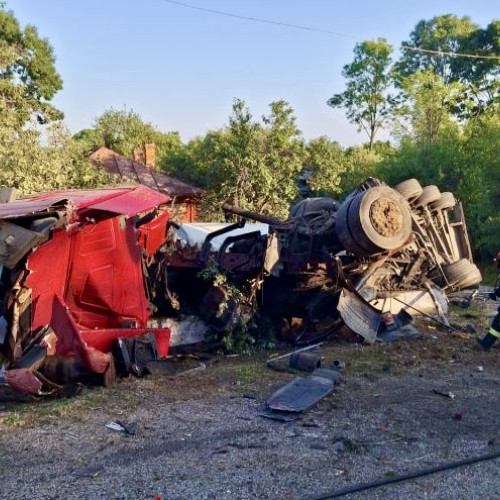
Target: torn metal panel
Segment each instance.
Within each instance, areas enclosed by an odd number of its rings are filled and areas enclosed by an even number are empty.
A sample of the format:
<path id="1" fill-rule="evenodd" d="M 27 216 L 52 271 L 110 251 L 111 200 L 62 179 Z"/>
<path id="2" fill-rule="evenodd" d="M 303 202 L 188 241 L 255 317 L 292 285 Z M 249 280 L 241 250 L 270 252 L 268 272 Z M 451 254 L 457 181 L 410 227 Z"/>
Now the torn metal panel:
<path id="1" fill-rule="evenodd" d="M 81 230 L 71 234 L 63 231 L 55 231 L 52 239 L 38 248 L 36 252 L 29 256 L 27 265 L 30 272 L 25 284 L 33 290 L 33 304 L 32 329 L 36 330 L 46 324 L 50 323 L 52 295 L 59 294 L 70 309 L 77 322 L 85 328 L 120 328 L 125 321 L 134 321 L 139 326 L 144 326 L 150 314 L 144 288 L 141 247 L 137 243 L 137 234 L 135 228 L 129 223 L 122 227 L 119 217 L 113 217 L 94 224 L 86 224 Z M 54 255 L 58 255 L 58 266 L 52 266 Z"/>
<path id="2" fill-rule="evenodd" d="M 166 209 L 164 212 L 153 218 L 150 221 L 139 226 L 139 241 L 140 245 L 145 251 L 148 257 L 151 257 L 165 242 L 167 234 L 168 221 L 170 216 L 171 215 Z"/>
<path id="3" fill-rule="evenodd" d="M 380 311 L 377 310 L 367 302 L 359 295 L 344 288 L 341 292 L 338 304 L 338 311 L 344 322 L 348 327 L 356 333 L 362 336 L 367 342 L 371 343 L 375 342 L 380 322 Z"/>
<path id="4" fill-rule="evenodd" d="M 61 194 L 55 194 L 48 197 L 34 197 L 21 199 L 8 203 L 0 203 L 0 219 L 13 219 L 33 216 L 35 214 L 47 214 L 52 213 L 68 205 L 68 197 Z"/>
<path id="5" fill-rule="evenodd" d="M 111 356 L 87 345 L 82 336 L 82 333 L 79 326 L 74 319 L 60 296 L 54 294 L 53 299 L 51 319 L 50 325 L 57 337 L 56 350 L 56 354 L 61 355 L 74 355 L 90 371 L 96 373 L 104 373 L 107 369 L 111 362 Z"/>
<path id="6" fill-rule="evenodd" d="M 149 327 L 152 327 L 169 330 L 170 334 L 169 344 L 170 348 L 174 348 L 190 346 L 201 345 L 206 339 L 209 328 L 207 324 L 196 316 L 190 316 L 179 320 L 172 318 L 153 318 L 148 321 Z"/>
<path id="7" fill-rule="evenodd" d="M 24 368 L 17 369 L 5 370 L 3 374 L 6 384 L 15 390 L 22 394 L 42 395 L 42 382 L 30 369 Z"/>
<path id="8" fill-rule="evenodd" d="M 48 240 L 48 235 L 40 232 L 32 231 L 23 227 L 4 220 L 0 220 L 0 263 L 9 269 L 13 269 L 30 250 L 43 242 Z"/>
<path id="9" fill-rule="evenodd" d="M 399 313 L 402 309 L 409 313 L 414 315 L 416 311 L 412 307 L 427 314 L 432 314 L 436 312 L 436 307 L 433 299 L 428 290 L 423 289 L 419 290 L 411 290 L 384 292 L 379 293 L 376 299 L 370 302 L 373 306 L 381 312 L 389 312 L 393 314 Z M 445 315 L 448 311 L 448 302 L 443 292 L 434 287 L 433 290 Z"/>

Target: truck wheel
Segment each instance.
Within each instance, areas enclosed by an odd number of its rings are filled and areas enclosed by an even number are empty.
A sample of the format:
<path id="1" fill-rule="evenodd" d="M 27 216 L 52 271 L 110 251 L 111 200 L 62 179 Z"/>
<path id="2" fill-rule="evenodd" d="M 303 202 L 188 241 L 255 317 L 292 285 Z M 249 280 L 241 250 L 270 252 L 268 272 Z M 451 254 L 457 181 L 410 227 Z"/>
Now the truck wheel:
<path id="1" fill-rule="evenodd" d="M 470 262 L 466 259 L 460 259 L 460 260 L 447 265 L 443 267 L 444 274 L 449 284 L 457 288 L 463 288 L 477 284 L 483 279 L 480 272 L 476 265 Z"/>
<path id="2" fill-rule="evenodd" d="M 430 209 L 433 211 L 445 210 L 449 210 L 453 208 L 457 203 L 453 193 L 449 192 L 442 192 L 439 200 L 434 202 L 430 204 Z"/>
<path id="3" fill-rule="evenodd" d="M 455 287 L 460 289 L 469 288 L 478 285 L 482 280 L 482 276 L 480 270 L 473 264 L 475 270 L 471 271 L 471 273 L 464 279 L 458 282 L 455 286 Z"/>
<path id="4" fill-rule="evenodd" d="M 400 195 L 410 203 L 412 202 L 421 196 L 423 192 L 423 188 L 422 187 L 417 179 L 412 178 L 397 184 L 394 188 Z"/>
<path id="5" fill-rule="evenodd" d="M 359 257 L 366 257 L 371 254 L 369 251 L 361 247 L 356 241 L 350 229 L 348 219 L 350 208 L 353 198 L 350 198 L 341 204 L 337 213 L 336 220 L 335 230 L 338 238 L 346 251 Z"/>
<path id="6" fill-rule="evenodd" d="M 407 201 L 395 190 L 387 186 L 376 186 L 354 197 L 349 208 L 348 223 L 352 234 L 358 245 L 367 250 L 372 254 L 395 249 L 404 245 L 410 236 L 412 229 L 412 220 L 410 208 Z"/>
<path id="7" fill-rule="evenodd" d="M 439 201 L 441 197 L 440 191 L 438 187 L 434 185 L 430 185 L 423 188 L 423 192 L 419 198 L 415 202 L 415 207 L 421 207 Z"/>

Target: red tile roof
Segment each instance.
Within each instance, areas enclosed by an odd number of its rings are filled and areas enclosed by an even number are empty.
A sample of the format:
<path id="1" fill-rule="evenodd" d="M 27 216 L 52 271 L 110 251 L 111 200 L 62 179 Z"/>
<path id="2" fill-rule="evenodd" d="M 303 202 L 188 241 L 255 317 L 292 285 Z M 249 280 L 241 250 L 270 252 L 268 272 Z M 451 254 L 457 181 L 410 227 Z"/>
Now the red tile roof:
<path id="1" fill-rule="evenodd" d="M 151 188 L 167 194 L 172 197 L 176 196 L 183 197 L 199 197 L 205 194 L 203 190 L 160 172 L 154 168 L 148 167 L 142 163 L 131 160 L 117 153 L 106 147 L 102 146 L 90 155 L 89 159 L 94 162 L 101 165 L 109 174 L 124 177 Z"/>

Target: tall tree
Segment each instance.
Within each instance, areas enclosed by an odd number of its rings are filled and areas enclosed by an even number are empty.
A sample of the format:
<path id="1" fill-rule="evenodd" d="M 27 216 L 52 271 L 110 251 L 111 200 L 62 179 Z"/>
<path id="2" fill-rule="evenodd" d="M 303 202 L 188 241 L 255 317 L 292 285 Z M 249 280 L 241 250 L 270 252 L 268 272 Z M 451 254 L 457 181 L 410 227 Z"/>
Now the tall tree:
<path id="1" fill-rule="evenodd" d="M 233 105 L 228 125 L 223 129 L 209 132 L 206 136 L 190 141 L 186 148 L 184 157 L 177 171 L 182 178 L 192 181 L 197 181 L 208 191 L 203 203 L 204 218 L 212 220 L 219 220 L 223 217 L 219 207 L 226 201 L 247 209 L 283 218 L 287 217 L 290 203 L 297 197 L 297 177 L 303 166 L 304 154 L 304 145 L 299 131 L 296 126 L 293 109 L 284 101 L 271 102 L 269 113 L 260 120 L 255 120 L 244 101 L 237 99 Z"/>
<path id="2" fill-rule="evenodd" d="M 132 157 L 134 149 L 150 142 L 155 143 L 156 151 L 157 165 L 167 171 L 171 170 L 166 158 L 173 159 L 182 150 L 183 145 L 178 132 L 162 132 L 149 122 L 145 122 L 138 113 L 131 109 L 125 109 L 119 110 L 110 108 L 97 118 L 92 129 L 84 129 L 75 134 L 74 138 L 83 144 L 86 149 L 92 149 L 103 145 L 127 157 Z"/>
<path id="3" fill-rule="evenodd" d="M 79 144 L 71 138 L 69 133 L 60 121 L 55 121 L 46 126 L 43 132 L 43 145 L 41 139 L 42 134 L 40 127 L 30 126 L 18 127 L 19 118 L 15 111 L 8 108 L 0 102 L 0 115 L 2 122 L 0 129 L 0 186 L 15 187 L 22 195 L 55 189 L 86 187 L 94 187 L 108 183 L 110 179 L 105 172 L 98 169 L 86 159 Z"/>
<path id="4" fill-rule="evenodd" d="M 36 27 L 28 25 L 22 30 L 12 11 L 7 11 L 4 4 L 0 3 L 0 100 L 5 107 L 15 112 L 18 126 L 22 125 L 34 116 L 40 124 L 62 117 L 62 113 L 55 109 L 49 102 L 62 87 L 62 80 L 55 68 L 55 58 L 52 48 L 47 40 L 39 37 Z"/>
<path id="5" fill-rule="evenodd" d="M 420 72 L 432 72 L 446 84 L 460 83 L 463 85 L 461 98 L 451 110 L 456 116 L 462 119 L 477 115 L 499 99 L 500 83 L 498 79 L 500 72 L 500 21 L 493 21 L 484 29 L 474 23 L 466 16 L 460 18 L 450 13 L 430 19 L 419 21 L 410 35 L 410 40 L 402 43 L 402 56 L 395 66 L 396 81 L 402 86 L 405 79 Z M 463 54 L 471 55 L 476 57 L 464 57 Z"/>
<path id="6" fill-rule="evenodd" d="M 306 145 L 306 156 L 303 175 L 306 177 L 307 185 L 314 196 L 322 195 L 329 195 L 333 196 L 341 194 L 341 185 L 342 177 L 346 170 L 346 160 L 343 150 L 339 144 L 323 136 L 312 140 Z"/>
<path id="7" fill-rule="evenodd" d="M 462 102 L 465 89 L 463 84 L 456 82 L 446 84 L 442 78 L 430 70 L 425 71 L 419 71 L 403 79 L 401 84 L 405 99 L 403 104 L 398 110 L 399 115 L 403 117 L 404 121 L 410 125 L 409 132 L 424 149 L 436 141 L 441 131 L 445 128 L 453 126 L 452 111 Z"/>
<path id="8" fill-rule="evenodd" d="M 365 41 L 355 46 L 354 52 L 355 56 L 353 62 L 345 66 L 342 73 L 346 80 L 346 90 L 331 97 L 326 103 L 332 107 L 345 109 L 349 121 L 358 125 L 359 129 L 365 131 L 369 138 L 369 148 L 372 152 L 377 132 L 384 124 L 390 115 L 394 103 L 389 91 L 392 84 L 391 69 L 391 60 L 392 48 L 385 39 L 380 38 L 376 40 Z"/>
<path id="9" fill-rule="evenodd" d="M 428 20 L 419 21 L 410 35 L 410 40 L 403 42 L 401 59 L 395 64 L 395 68 L 403 78 L 419 71 L 431 70 L 443 79 L 445 83 L 456 81 L 458 76 L 464 65 L 468 65 L 468 61 L 454 56 L 455 53 L 460 52 L 467 40 L 478 30 L 479 26 L 471 22 L 470 18 L 466 16 L 460 18 L 451 14 L 441 15 Z"/>

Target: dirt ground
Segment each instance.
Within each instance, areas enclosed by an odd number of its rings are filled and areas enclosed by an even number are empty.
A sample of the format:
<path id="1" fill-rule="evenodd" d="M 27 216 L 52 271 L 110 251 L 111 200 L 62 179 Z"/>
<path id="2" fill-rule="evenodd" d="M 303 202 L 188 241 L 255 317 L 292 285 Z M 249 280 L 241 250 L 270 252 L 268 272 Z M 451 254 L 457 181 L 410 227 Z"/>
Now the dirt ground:
<path id="1" fill-rule="evenodd" d="M 319 349 L 326 365 L 338 357 L 346 362 L 345 380 L 333 393 L 294 422 L 278 422 L 261 417 L 267 396 L 296 375 L 267 370 L 264 356 L 242 357 L 221 357 L 205 371 L 174 377 L 159 374 L 143 379 L 124 379 L 107 389 L 87 389 L 76 398 L 26 404 L 0 403 L 0 499 L 98 499 L 286 499 L 327 498 L 324 494 L 353 485 L 500 450 L 500 348 L 486 354 L 477 348 L 473 334 L 449 334 L 428 320 L 418 324 L 423 338 L 370 346 L 332 340 Z M 348 496 L 353 499 L 469 499 L 500 498 L 498 471 L 500 460 L 493 460 Z M 450 317 L 452 323 L 474 325 L 482 335 L 496 307 L 494 303 L 480 300 L 469 310 L 454 309 Z M 107 429 L 106 424 L 115 419 L 138 424 L 136 436 L 129 436 Z"/>

